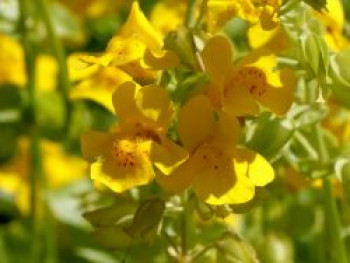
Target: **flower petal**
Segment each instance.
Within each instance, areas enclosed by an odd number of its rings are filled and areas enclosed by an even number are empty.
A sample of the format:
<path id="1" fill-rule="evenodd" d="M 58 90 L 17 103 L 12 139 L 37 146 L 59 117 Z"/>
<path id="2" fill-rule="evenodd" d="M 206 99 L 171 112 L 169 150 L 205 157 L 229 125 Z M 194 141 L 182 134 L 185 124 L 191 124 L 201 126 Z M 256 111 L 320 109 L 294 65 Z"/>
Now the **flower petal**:
<path id="1" fill-rule="evenodd" d="M 144 185 L 148 183 L 153 180 L 154 176 L 154 172 L 151 163 L 144 164 L 144 167 L 136 170 L 129 170 L 119 166 L 110 164 L 106 166 L 104 162 L 101 159 L 91 165 L 91 178 L 96 181 L 101 183 L 117 193 L 121 193 L 134 187 Z"/>
<path id="2" fill-rule="evenodd" d="M 94 75 L 78 84 L 71 90 L 70 95 L 70 99 L 89 99 L 103 106 L 111 112 L 114 112 L 114 109 L 112 101 L 112 94 L 119 86 L 125 82 L 133 80 L 132 78 L 124 72 L 117 68 L 113 67 L 103 67 L 98 70 Z"/>
<path id="3" fill-rule="evenodd" d="M 216 83 L 223 84 L 227 75 L 233 67 L 233 56 L 232 47 L 229 41 L 225 36 L 218 35 L 211 38 L 206 44 L 202 53 L 202 57 L 205 69 L 212 81 Z"/>
<path id="4" fill-rule="evenodd" d="M 112 100 L 115 111 L 115 112 L 117 116 L 121 122 L 129 120 L 131 118 L 137 118 L 140 114 L 135 101 L 137 91 L 141 88 L 141 87 L 134 82 L 133 81 L 129 81 L 124 83 L 118 87 L 115 91 L 112 96 Z"/>
<path id="5" fill-rule="evenodd" d="M 277 87 L 271 86 L 267 86 L 266 92 L 261 95 L 254 93 L 253 96 L 263 105 L 268 108 L 273 112 L 278 115 L 284 115 L 290 108 L 292 104 L 293 100 L 293 95 L 294 89 L 296 85 L 296 79 L 293 71 L 285 69 L 280 71 L 282 86 Z"/>
<path id="6" fill-rule="evenodd" d="M 216 122 L 214 114 L 214 110 L 208 98 L 204 96 L 200 95 L 193 98 L 180 110 L 178 122 L 178 130 L 181 141 L 187 150 L 191 151 L 207 140 L 213 134 Z"/>
<path id="7" fill-rule="evenodd" d="M 149 157 L 151 146 L 151 140 L 131 140 L 127 137 L 115 137 L 113 143 L 109 147 L 105 149 L 104 153 L 96 162 L 91 165 L 91 178 L 100 182 L 116 192 L 122 192 L 136 186 L 147 184 L 154 178 L 154 172 L 152 164 Z"/>
<path id="8" fill-rule="evenodd" d="M 234 116 L 238 116 L 253 115 L 258 113 L 259 109 L 257 104 L 249 92 L 249 90 L 244 86 L 236 85 L 232 85 L 234 86 L 229 86 L 225 88 L 224 103 L 223 110 L 228 113 Z"/>
<path id="9" fill-rule="evenodd" d="M 68 57 L 68 61 L 69 75 L 71 81 L 75 81 L 87 78 L 97 72 L 101 65 L 100 65 L 97 57 L 85 54 L 80 53 L 76 53 L 76 54 L 71 55 Z"/>
<path id="10" fill-rule="evenodd" d="M 227 204 L 243 203 L 249 201 L 254 195 L 254 184 L 249 180 L 244 170 L 244 173 L 237 171 L 235 163 L 230 153 L 221 148 L 211 144 L 205 145 L 197 150 L 193 158 L 197 159 L 196 165 L 199 167 L 198 174 L 193 183 L 194 190 L 198 196 L 206 202 L 210 204 L 218 205 Z"/>
<path id="11" fill-rule="evenodd" d="M 90 131 L 81 135 L 81 150 L 83 158 L 90 162 L 94 161 L 95 160 L 100 156 L 102 155 L 106 148 L 110 147 L 114 138 L 114 134 L 110 133 L 98 132 L 94 131 Z"/>
<path id="12" fill-rule="evenodd" d="M 146 48 L 145 44 L 140 41 L 140 40 L 132 38 L 125 38 L 118 35 L 112 38 L 109 42 L 106 51 L 112 58 L 111 64 L 114 66 L 119 66 L 127 64 L 142 59 Z"/>
<path id="13" fill-rule="evenodd" d="M 169 175 L 180 165 L 187 160 L 189 154 L 185 150 L 178 145 L 167 138 L 163 138 L 160 144 L 156 143 L 152 143 L 151 154 L 151 159 L 154 163 L 157 168 L 165 175 Z"/>
<path id="14" fill-rule="evenodd" d="M 238 142 L 240 134 L 240 125 L 236 117 L 235 117 L 224 112 L 219 112 L 218 115 L 218 122 L 216 130 L 214 137 L 215 142 L 224 145 L 229 148 L 234 148 Z"/>
<path id="15" fill-rule="evenodd" d="M 144 54 L 144 62 L 153 69 L 156 70 L 166 69 L 173 68 L 179 65 L 180 61 L 179 57 L 178 56 L 175 52 L 166 50 L 166 51 L 156 53 L 152 52 L 148 49 L 147 49 Z"/>
<path id="16" fill-rule="evenodd" d="M 132 5 L 130 13 L 127 20 L 121 29 L 119 35 L 123 37 L 129 38 L 129 37 L 137 39 L 146 44 L 146 46 L 152 50 L 160 50 L 162 46 L 162 36 L 157 32 L 155 30 L 145 16 L 139 6 L 138 1 L 134 1 Z"/>
<path id="17" fill-rule="evenodd" d="M 254 185 L 259 186 L 264 186 L 274 180 L 275 174 L 273 169 L 269 162 L 263 157 L 257 153 L 253 151 L 246 149 L 237 149 L 234 160 L 235 164 L 236 173 L 239 174 L 245 175 L 251 180 Z"/>
<path id="18" fill-rule="evenodd" d="M 249 201 L 254 197 L 255 193 L 255 188 L 253 184 L 245 175 L 239 173 L 235 175 L 236 177 L 236 182 L 229 191 L 220 196 L 218 196 L 210 195 L 205 201 L 206 203 L 214 205 L 235 204 L 240 204 L 245 203 Z"/>
<path id="19" fill-rule="evenodd" d="M 174 113 L 174 106 L 170 98 L 168 91 L 165 89 L 156 85 L 147 85 L 138 90 L 135 98 L 137 107 L 144 117 L 153 122 L 158 126 L 166 130 L 169 124 Z"/>
<path id="20" fill-rule="evenodd" d="M 161 174 L 156 176 L 156 181 L 165 189 L 171 192 L 178 193 L 179 193 L 190 187 L 194 179 L 198 174 L 198 170 L 196 165 L 194 164 L 193 163 L 193 159 L 189 159 L 175 170 L 174 172 L 169 175 L 163 175 Z"/>

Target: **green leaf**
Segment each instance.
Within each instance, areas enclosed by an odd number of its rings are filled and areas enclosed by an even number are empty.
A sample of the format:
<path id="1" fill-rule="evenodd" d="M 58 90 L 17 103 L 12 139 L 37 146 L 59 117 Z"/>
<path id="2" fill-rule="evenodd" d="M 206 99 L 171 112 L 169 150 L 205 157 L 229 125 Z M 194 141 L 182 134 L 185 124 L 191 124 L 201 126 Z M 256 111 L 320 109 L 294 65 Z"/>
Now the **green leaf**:
<path id="1" fill-rule="evenodd" d="M 110 227 L 105 227 L 96 229 L 92 234 L 94 238 L 98 243 L 99 244 L 105 248 L 110 249 L 125 249 L 132 245 L 133 240 L 131 236 L 126 233 L 122 227 L 116 226 L 108 226 Z"/>
<path id="2" fill-rule="evenodd" d="M 250 263 L 258 263 L 259 261 L 257 258 L 256 253 L 253 247 L 242 239 L 236 233 L 232 232 L 226 232 L 223 236 L 221 240 L 217 242 L 217 262 L 228 263 L 235 263 L 239 262 Z"/>
<path id="3" fill-rule="evenodd" d="M 15 199 L 5 193 L 2 192 L 0 188 L 0 227 L 2 224 L 6 224 L 10 222 L 15 218 L 18 213 L 14 200 Z"/>
<path id="4" fill-rule="evenodd" d="M 192 68 L 197 68 L 197 64 L 196 59 L 194 55 L 195 54 L 194 49 L 193 39 L 191 31 L 187 28 L 181 27 L 175 32 L 170 32 L 166 37 L 164 41 L 164 48 L 168 50 L 171 50 L 178 54 L 182 63 Z"/>
<path id="5" fill-rule="evenodd" d="M 212 208 L 207 204 L 203 202 L 197 198 L 195 200 L 195 207 L 197 212 L 201 219 L 206 221 L 210 219 L 214 216 L 214 212 Z"/>
<path id="6" fill-rule="evenodd" d="M 180 83 L 171 95 L 173 100 L 178 103 L 183 104 L 190 98 L 195 95 L 201 92 L 202 92 L 209 80 L 207 75 L 203 73 L 197 73 L 195 74 L 190 76 Z"/>
<path id="7" fill-rule="evenodd" d="M 230 207 L 233 213 L 236 214 L 244 214 L 249 212 L 254 208 L 260 205 L 268 199 L 269 195 L 269 194 L 268 190 L 264 187 L 256 187 L 254 198 L 248 202 L 240 204 L 230 205 Z"/>
<path id="8" fill-rule="evenodd" d="M 248 128 L 250 131 L 248 135 L 247 144 L 248 147 L 257 151 L 267 158 L 271 158 L 280 152 L 280 150 L 291 138 L 293 134 L 293 127 L 288 126 L 283 124 L 283 120 L 275 118 L 269 114 L 263 114 L 253 123 Z"/>
<path id="9" fill-rule="evenodd" d="M 327 85 L 332 89 L 333 93 L 338 101 L 346 107 L 350 107 L 350 68 L 350 50 L 340 51 L 337 55 L 331 57 L 330 62 L 331 67 L 330 75 L 332 79 L 332 84 Z"/>
<path id="10" fill-rule="evenodd" d="M 326 9 L 327 1 L 327 0 L 304 0 L 304 2 L 311 6 L 311 7 L 317 11 L 319 11 L 319 12 L 325 9 Z M 330 1 L 335 1 L 333 0 L 328 0 Z"/>
<path id="11" fill-rule="evenodd" d="M 345 202 L 349 205 L 350 205 L 350 158 L 342 158 L 338 160 L 337 160 L 335 164 L 335 169 L 336 177 L 341 180 L 342 184 L 343 185 Z"/>
<path id="12" fill-rule="evenodd" d="M 165 209 L 165 205 L 164 201 L 158 198 L 153 198 L 155 199 L 150 199 L 143 202 L 138 208 L 134 216 L 133 220 L 132 225 L 125 228 L 125 230 L 131 237 L 145 239 L 149 238 L 148 234 L 152 235 L 156 231 L 161 220 Z"/>
<path id="13" fill-rule="evenodd" d="M 39 92 L 35 94 L 36 104 L 35 111 L 36 121 L 41 131 L 45 135 L 51 136 L 52 135 L 57 135 L 58 131 L 61 131 L 64 125 L 65 119 L 65 111 L 64 102 L 62 96 L 57 92 Z"/>
<path id="14" fill-rule="evenodd" d="M 1 144 L 0 151 L 0 163 L 7 160 L 13 156 L 14 156 L 16 150 L 17 144 L 18 132 L 18 128 L 13 124 L 0 124 L 0 146 Z"/>
<path id="15" fill-rule="evenodd" d="M 72 13 L 63 5 L 57 2 L 50 2 L 49 7 L 50 17 L 52 18 L 55 30 L 59 36 L 71 42 L 80 43 L 84 42 L 84 33 L 81 24 L 73 13 Z"/>
<path id="16" fill-rule="evenodd" d="M 83 217 L 90 222 L 93 226 L 97 227 L 106 226 L 112 226 L 116 224 L 118 220 L 131 215 L 135 212 L 137 207 L 135 202 L 134 202 L 130 200 L 118 200 L 118 202 L 112 206 L 108 207 L 101 208 L 91 211 L 87 212 L 83 214 Z"/>
<path id="17" fill-rule="evenodd" d="M 301 43 L 303 53 L 305 62 L 309 65 L 315 75 L 319 72 L 320 57 L 320 53 L 318 43 L 317 37 L 315 34 L 311 33 L 312 34 L 308 34 L 305 38 L 302 38 Z"/>
<path id="18" fill-rule="evenodd" d="M 20 91 L 18 87 L 14 85 L 10 84 L 5 84 L 7 85 L 1 85 L 0 88 L 0 111 L 6 109 L 17 109 L 17 110 L 21 108 L 22 100 L 21 101 Z"/>
<path id="19" fill-rule="evenodd" d="M 294 263 L 294 249 L 292 241 L 289 237 L 284 234 L 280 233 L 269 233 L 266 237 L 266 241 L 263 248 L 264 256 L 264 262 L 275 263 L 283 262 L 284 263 Z M 278 251 L 278 253 L 275 252 Z"/>

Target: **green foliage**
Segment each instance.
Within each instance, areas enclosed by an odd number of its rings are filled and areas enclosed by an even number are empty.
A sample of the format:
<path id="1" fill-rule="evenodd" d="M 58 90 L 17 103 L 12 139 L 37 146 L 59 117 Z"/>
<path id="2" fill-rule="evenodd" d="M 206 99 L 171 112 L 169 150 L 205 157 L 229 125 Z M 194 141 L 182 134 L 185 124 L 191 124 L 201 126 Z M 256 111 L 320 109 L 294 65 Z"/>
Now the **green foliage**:
<path id="1" fill-rule="evenodd" d="M 333 1 L 331 0 L 303 0 L 303 1 L 311 6 L 316 10 L 320 12 L 321 11 L 325 9 L 328 9 L 326 8 L 327 2 L 328 1 Z"/>
<path id="2" fill-rule="evenodd" d="M 335 55 L 331 59 L 331 74 L 333 82 L 330 86 L 332 90 L 338 101 L 346 107 L 350 107 L 350 80 L 349 76 L 350 72 L 349 71 L 350 65 L 349 60 L 350 62 L 350 50 L 344 50 Z"/>

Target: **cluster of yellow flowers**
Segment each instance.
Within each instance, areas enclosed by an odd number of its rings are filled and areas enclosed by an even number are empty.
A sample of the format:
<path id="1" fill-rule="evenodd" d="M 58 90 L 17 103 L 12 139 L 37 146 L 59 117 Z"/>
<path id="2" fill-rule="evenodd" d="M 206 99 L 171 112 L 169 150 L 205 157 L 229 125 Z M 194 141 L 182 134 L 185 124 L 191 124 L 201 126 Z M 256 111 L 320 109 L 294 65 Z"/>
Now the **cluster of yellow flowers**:
<path id="1" fill-rule="evenodd" d="M 241 125 L 238 118 L 256 114 L 264 107 L 279 115 L 283 115 L 291 106 L 295 77 L 288 69 L 274 70 L 277 65 L 276 58 L 267 50 L 258 50 L 249 54 L 236 65 L 233 64 L 233 53 L 230 41 L 221 35 L 210 37 L 203 49 L 199 51 L 198 60 L 209 79 L 203 91 L 195 94 L 181 104 L 174 104 L 169 91 L 154 82 L 163 69 L 173 68 L 179 65 L 179 58 L 171 51 L 162 49 L 162 37 L 146 18 L 135 0 L 128 19 L 117 35 L 112 38 L 104 54 L 97 56 L 75 55 L 71 57 L 71 75 L 81 77 L 72 93 L 76 97 L 89 97 L 115 112 L 118 118 L 118 124 L 109 133 L 89 132 L 82 136 L 82 152 L 85 159 L 91 162 L 91 175 L 93 179 L 117 192 L 122 192 L 136 186 L 147 184 L 154 179 L 166 189 L 179 193 L 190 186 L 203 201 L 212 204 L 234 204 L 247 202 L 253 198 L 256 186 L 264 186 L 273 180 L 274 172 L 269 162 L 257 153 L 239 145 Z M 175 126 L 179 139 L 170 139 L 168 132 L 170 125 Z M 108 75 L 108 81 L 99 81 L 98 77 L 108 71 L 116 73 Z"/>
<path id="2" fill-rule="evenodd" d="M 154 179 L 167 190 L 179 192 L 191 186 L 200 198 L 211 204 L 231 204 L 247 202 L 254 197 L 255 186 L 264 186 L 273 180 L 274 172 L 270 164 L 261 155 L 239 145 L 240 132 L 244 117 L 257 114 L 266 108 L 278 116 L 284 115 L 291 107 L 296 79 L 292 70 L 279 67 L 276 55 L 288 46 L 287 36 L 279 22 L 278 14 L 282 5 L 281 0 L 252 0 L 248 1 L 208 0 L 206 4 L 207 29 L 210 33 L 218 32 L 227 21 L 234 17 L 239 17 L 251 23 L 248 33 L 249 44 L 254 50 L 234 64 L 234 50 L 230 41 L 221 34 L 207 34 L 196 47 L 196 58 L 201 70 L 208 76 L 209 80 L 205 87 L 180 103 L 172 101 L 171 92 L 160 84 L 160 79 L 164 71 L 181 66 L 181 59 L 174 51 L 165 49 L 163 40 L 166 35 L 182 25 L 187 3 L 169 0 L 156 3 L 149 20 L 145 17 L 137 1 L 133 2 L 127 21 L 109 42 L 104 53 L 97 54 L 73 53 L 68 59 L 70 77 L 73 87 L 69 94 L 71 99 L 91 99 L 117 115 L 118 123 L 109 133 L 89 132 L 82 136 L 82 152 L 85 159 L 91 162 L 91 175 L 93 179 L 117 192 L 122 192 L 136 186 L 148 184 Z M 0 35 L 0 45 L 5 52 L 0 53 L 1 61 L 11 61 L 8 67 L 0 67 L 0 83 L 15 83 L 23 88 L 26 82 L 22 47 L 13 39 L 5 35 Z M 326 29 L 325 40 L 336 51 L 350 45 L 342 34 L 344 19 L 341 1 L 335 0 L 328 3 L 329 13 L 316 13 Z M 55 77 L 58 67 L 50 56 L 39 56 L 37 60 L 37 85 L 39 90 L 55 90 Z M 176 136 L 169 136 L 169 127 L 174 128 Z M 170 16 L 174 23 L 168 24 Z"/>

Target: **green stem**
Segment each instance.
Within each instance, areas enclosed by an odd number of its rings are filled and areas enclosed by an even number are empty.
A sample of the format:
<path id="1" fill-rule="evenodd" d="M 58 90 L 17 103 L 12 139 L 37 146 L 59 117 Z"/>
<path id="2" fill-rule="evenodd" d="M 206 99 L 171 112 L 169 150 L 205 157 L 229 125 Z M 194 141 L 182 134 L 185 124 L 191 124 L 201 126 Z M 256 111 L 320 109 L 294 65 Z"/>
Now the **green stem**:
<path id="1" fill-rule="evenodd" d="M 181 215 L 181 248 L 181 254 L 183 262 L 187 262 L 188 259 L 189 261 L 189 251 L 192 247 L 192 239 L 194 234 L 193 232 L 194 228 L 193 223 L 194 225 L 193 218 L 193 212 L 194 208 L 193 197 L 189 191 L 187 191 L 183 194 L 182 199 L 182 201 L 183 211 Z"/>
<path id="2" fill-rule="evenodd" d="M 331 240 L 330 245 L 328 241 L 326 249 L 332 252 L 332 256 L 335 260 L 335 263 L 348 263 L 344 241 L 343 243 L 341 232 L 341 225 L 338 211 L 336 201 L 334 197 L 333 188 L 331 179 L 328 175 L 327 177 L 323 178 L 324 202 L 324 208 L 326 223 L 326 230 Z M 320 124 L 316 124 L 314 128 L 318 146 L 320 161 L 321 165 L 325 165 L 327 162 L 329 157 L 327 149 L 322 132 Z"/>
<path id="3" fill-rule="evenodd" d="M 29 17 L 28 0 L 20 0 L 19 3 L 20 13 L 19 28 L 22 33 L 22 41 L 25 53 L 25 61 L 27 77 L 27 90 L 28 96 L 27 115 L 27 119 L 29 123 L 30 127 L 30 134 L 32 141 L 34 141 L 35 131 L 35 71 L 36 71 L 35 64 L 35 55 L 34 48 L 30 40 L 29 31 L 27 24 Z M 31 168 L 29 176 L 30 178 L 30 216 L 32 228 L 34 229 L 36 210 L 36 190 L 37 186 L 36 181 L 36 174 L 35 165 L 31 165 Z M 31 144 L 30 151 L 33 152 L 33 144 Z"/>
<path id="4" fill-rule="evenodd" d="M 70 82 L 69 78 L 68 69 L 64 47 L 62 43 L 57 35 L 51 18 L 45 0 L 36 0 L 37 5 L 38 9 L 41 14 L 47 30 L 48 37 L 52 45 L 52 49 L 58 63 L 59 69 L 59 76 L 58 74 L 59 85 L 63 98 L 65 102 L 65 111 L 66 111 L 64 131 L 65 136 L 69 136 L 69 128 L 71 116 L 71 105 L 69 99 Z"/>
<path id="5" fill-rule="evenodd" d="M 346 263 L 348 262 L 346 250 L 345 245 L 342 239 L 341 230 L 341 225 L 337 207 L 336 201 L 334 197 L 333 189 L 333 185 L 331 180 L 332 179 L 328 177 L 323 179 L 324 200 L 325 214 L 328 230 L 328 233 L 331 239 L 330 247 L 328 241 L 326 247 L 331 251 L 332 255 L 335 260 L 334 263 Z"/>
<path id="6" fill-rule="evenodd" d="M 36 204 L 37 198 L 37 181 L 38 165 L 40 160 L 40 156 L 37 156 L 37 137 L 35 114 L 36 103 L 35 98 L 35 75 L 36 71 L 34 46 L 31 41 L 30 36 L 30 30 L 27 25 L 30 18 L 28 0 L 19 0 L 19 11 L 20 15 L 19 24 L 19 29 L 22 34 L 22 41 L 25 53 L 25 60 L 27 79 L 27 91 L 28 95 L 27 116 L 26 116 L 30 126 L 30 136 L 31 142 L 29 152 L 30 150 L 31 162 L 29 174 L 30 182 L 30 221 L 32 240 L 30 247 L 31 253 L 31 262 L 36 262 L 38 245 L 38 235 L 36 227 L 36 220 L 37 208 Z"/>
<path id="7" fill-rule="evenodd" d="M 187 10 L 186 12 L 185 21 L 185 25 L 189 28 L 190 28 L 194 27 L 195 21 L 196 2 L 196 1 L 197 0 L 188 0 Z"/>
<path id="8" fill-rule="evenodd" d="M 207 4 L 208 0 L 203 0 L 201 4 L 199 16 L 196 23 L 195 28 L 200 28 L 201 25 L 204 19 L 205 13 L 206 15 L 207 8 Z"/>
<path id="9" fill-rule="evenodd" d="M 181 215 L 181 248 L 182 256 L 184 259 L 187 255 L 188 251 L 188 236 L 187 231 L 188 233 L 187 224 L 187 216 L 188 218 L 187 211 L 187 206 L 188 196 L 188 192 L 185 192 L 183 198 L 183 212 Z"/>
<path id="10" fill-rule="evenodd" d="M 9 262 L 7 255 L 7 252 L 5 239 L 4 235 L 5 235 L 4 231 L 0 226 L 0 262 L 6 263 Z"/>

